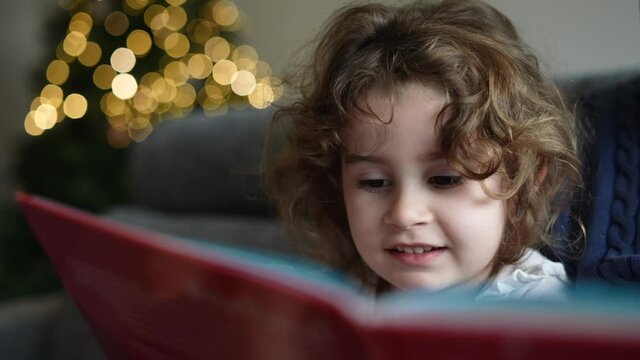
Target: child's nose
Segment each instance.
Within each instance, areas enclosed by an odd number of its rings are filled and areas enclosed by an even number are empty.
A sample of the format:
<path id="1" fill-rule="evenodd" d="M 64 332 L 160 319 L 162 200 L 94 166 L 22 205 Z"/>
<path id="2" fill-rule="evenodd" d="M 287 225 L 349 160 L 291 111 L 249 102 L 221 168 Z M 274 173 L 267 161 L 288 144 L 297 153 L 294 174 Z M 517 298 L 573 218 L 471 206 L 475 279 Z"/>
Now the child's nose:
<path id="1" fill-rule="evenodd" d="M 384 218 L 385 222 L 399 229 L 404 230 L 417 226 L 426 225 L 434 221 L 434 214 L 429 204 L 427 199 L 414 191 L 406 191 L 399 191 L 393 198 Z"/>

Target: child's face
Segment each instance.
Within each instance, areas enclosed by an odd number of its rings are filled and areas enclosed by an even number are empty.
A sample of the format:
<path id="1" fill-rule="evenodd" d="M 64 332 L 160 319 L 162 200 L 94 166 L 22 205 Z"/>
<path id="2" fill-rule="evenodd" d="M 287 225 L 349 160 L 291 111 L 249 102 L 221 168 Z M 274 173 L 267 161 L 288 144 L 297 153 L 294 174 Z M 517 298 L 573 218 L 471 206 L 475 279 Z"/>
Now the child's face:
<path id="1" fill-rule="evenodd" d="M 387 94 L 378 89 L 370 92 L 365 100 L 375 114 L 385 121 L 389 119 L 393 110 L 393 121 L 387 127 L 388 135 L 380 144 L 379 120 L 365 119 L 363 115 L 350 121 L 345 133 L 346 152 L 343 156 L 342 167 L 343 194 L 351 233 L 358 252 L 371 269 L 394 286 L 401 289 L 422 288 L 437 290 L 458 284 L 482 282 L 491 271 L 492 261 L 501 241 L 505 219 L 505 202 L 491 198 L 485 193 L 480 182 L 464 179 L 446 163 L 441 154 L 434 126 L 438 114 L 445 104 L 445 96 L 434 88 L 409 83 L 397 94 L 393 109 Z M 499 177 L 495 175 L 484 181 L 490 189 L 499 190 Z"/>

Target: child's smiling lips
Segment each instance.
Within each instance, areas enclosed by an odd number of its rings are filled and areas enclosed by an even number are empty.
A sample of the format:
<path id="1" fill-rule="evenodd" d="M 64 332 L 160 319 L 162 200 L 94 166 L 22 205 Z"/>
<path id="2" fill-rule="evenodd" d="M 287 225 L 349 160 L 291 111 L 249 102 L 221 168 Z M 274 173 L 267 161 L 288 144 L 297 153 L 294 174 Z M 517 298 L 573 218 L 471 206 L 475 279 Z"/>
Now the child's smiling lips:
<path id="1" fill-rule="evenodd" d="M 414 266 L 419 265 L 426 265 L 445 252 L 448 249 L 445 247 L 441 247 L 428 244 L 408 244 L 398 243 L 384 249 L 393 257 L 393 258 L 405 264 Z"/>

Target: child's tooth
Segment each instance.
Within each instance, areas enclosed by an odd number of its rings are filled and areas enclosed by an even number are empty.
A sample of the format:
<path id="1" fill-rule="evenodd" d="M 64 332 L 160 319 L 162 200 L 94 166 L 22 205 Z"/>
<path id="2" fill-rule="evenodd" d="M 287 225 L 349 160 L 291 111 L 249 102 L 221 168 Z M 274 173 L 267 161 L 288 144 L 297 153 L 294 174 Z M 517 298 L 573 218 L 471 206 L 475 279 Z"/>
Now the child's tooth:
<path id="1" fill-rule="evenodd" d="M 404 253 L 408 253 L 410 254 L 414 253 L 414 249 L 410 247 L 405 247 L 404 251 L 406 252 Z"/>
<path id="2" fill-rule="evenodd" d="M 416 248 L 414 248 L 413 251 L 414 253 L 418 253 L 419 254 L 424 252 L 425 250 L 424 248 L 420 247 Z"/>

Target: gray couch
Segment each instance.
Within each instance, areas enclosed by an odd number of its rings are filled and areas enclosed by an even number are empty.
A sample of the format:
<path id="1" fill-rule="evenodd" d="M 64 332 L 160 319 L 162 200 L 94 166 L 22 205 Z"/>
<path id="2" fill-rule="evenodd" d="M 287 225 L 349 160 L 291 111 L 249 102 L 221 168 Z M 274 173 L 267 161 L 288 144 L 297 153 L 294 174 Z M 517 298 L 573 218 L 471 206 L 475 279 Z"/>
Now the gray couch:
<path id="1" fill-rule="evenodd" d="M 173 235 L 279 252 L 289 252 L 289 247 L 278 226 L 259 186 L 258 166 L 265 132 L 272 111 L 242 110 L 222 116 L 209 117 L 196 113 L 185 119 L 168 121 L 153 132 L 145 142 L 133 146 L 130 150 L 130 175 L 133 203 L 114 207 L 105 215 L 126 223 Z M 23 299 L 0 305 L 0 359 L 101 359 L 102 355 L 87 325 L 73 304 L 63 292 L 29 299 Z M 637 72 L 625 72 L 588 77 L 569 77 L 558 81 L 572 99 L 628 78 Z"/>
<path id="2" fill-rule="evenodd" d="M 209 117 L 197 112 L 184 119 L 166 121 L 153 132 L 145 142 L 133 145 L 129 151 L 130 179 L 133 203 L 113 207 L 104 216 L 132 225 L 171 235 L 280 253 L 289 252 L 289 247 L 282 232 L 277 224 L 261 190 L 258 171 L 265 131 L 273 111 L 243 110 L 220 116 Z M 104 358 L 102 353 L 82 315 L 64 292 L 16 300 L 0 305 L 0 359 L 86 360 Z"/>

